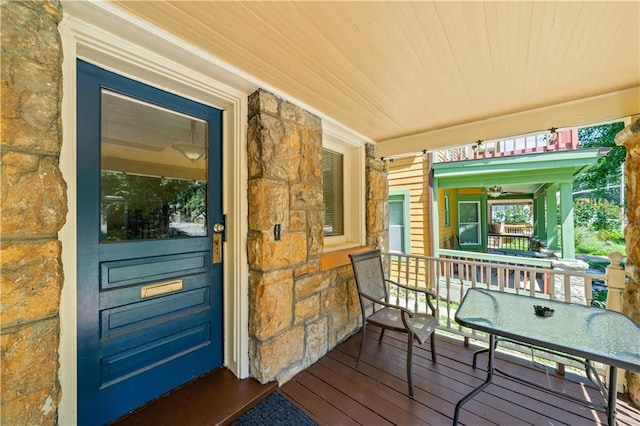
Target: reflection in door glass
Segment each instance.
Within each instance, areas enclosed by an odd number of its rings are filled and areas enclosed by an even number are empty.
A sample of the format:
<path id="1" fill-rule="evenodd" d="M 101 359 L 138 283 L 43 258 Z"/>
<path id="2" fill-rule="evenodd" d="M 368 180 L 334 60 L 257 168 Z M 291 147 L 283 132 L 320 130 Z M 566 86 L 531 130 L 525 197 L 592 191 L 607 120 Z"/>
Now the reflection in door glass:
<path id="1" fill-rule="evenodd" d="M 102 94 L 101 131 L 101 196 L 100 241 L 105 242 L 150 239 L 180 238 L 207 235 L 207 160 L 208 122 L 112 92 L 103 89 Z"/>

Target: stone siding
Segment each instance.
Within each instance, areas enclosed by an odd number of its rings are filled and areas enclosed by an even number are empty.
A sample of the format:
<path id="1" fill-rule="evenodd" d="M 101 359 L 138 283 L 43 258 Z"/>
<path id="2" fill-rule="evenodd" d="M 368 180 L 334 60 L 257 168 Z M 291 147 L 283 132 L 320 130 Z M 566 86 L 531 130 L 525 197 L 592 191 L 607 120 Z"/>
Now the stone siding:
<path id="1" fill-rule="evenodd" d="M 249 226 L 248 236 L 250 365 L 251 375 L 263 382 L 276 379 L 282 382 L 313 363 L 348 336 L 358 327 L 359 307 L 354 301 L 355 287 L 349 265 L 321 272 L 320 264 L 323 246 L 322 124 L 320 119 L 298 107 L 260 89 L 249 97 L 248 158 L 249 180 L 248 184 Z M 280 225 L 280 240 L 276 239 L 274 230 L 276 225 Z"/>
<path id="2" fill-rule="evenodd" d="M 389 196 L 388 173 L 388 162 L 376 158 L 375 153 L 375 146 L 371 144 L 366 144 L 366 242 L 366 244 L 379 247 L 384 251 L 388 251 L 389 247 L 389 221 L 388 200 Z"/>
<path id="3" fill-rule="evenodd" d="M 61 5 L 56 1 L 2 1 L 0 13 L 2 30 L 1 149 L 1 186 L 2 206 L 0 217 L 1 234 L 0 255 L 0 296 L 1 380 L 2 386 L 0 423 L 9 425 L 28 424 L 51 425 L 57 423 L 57 408 L 61 394 L 58 381 L 59 303 L 63 277 L 61 261 L 61 245 L 56 235 L 64 223 L 67 210 L 66 189 L 59 167 L 61 140 L 60 110 L 62 71 L 61 67 L 62 53 L 58 27 L 62 14 Z"/>
<path id="4" fill-rule="evenodd" d="M 626 250 L 627 254 L 626 271 L 628 278 L 628 282 L 622 294 L 622 302 L 623 312 L 640 325 L 640 178 L 639 174 L 640 168 L 640 116 L 636 116 L 628 126 L 616 136 L 616 143 L 625 146 L 627 150 L 625 169 L 625 198 L 627 202 L 626 214 L 628 222 L 625 232 Z M 627 371 L 626 377 L 629 394 L 635 405 L 640 407 L 640 374 Z"/>

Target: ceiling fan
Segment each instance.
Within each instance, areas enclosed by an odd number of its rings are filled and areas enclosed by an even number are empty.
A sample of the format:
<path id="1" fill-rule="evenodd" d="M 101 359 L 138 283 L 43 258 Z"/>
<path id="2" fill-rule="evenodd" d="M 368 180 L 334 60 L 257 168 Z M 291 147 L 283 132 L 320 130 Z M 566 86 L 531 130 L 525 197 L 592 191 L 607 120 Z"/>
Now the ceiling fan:
<path id="1" fill-rule="evenodd" d="M 514 195 L 518 195 L 523 194 L 523 192 L 509 191 L 504 191 L 501 186 L 492 186 L 488 188 L 487 189 L 487 195 L 493 198 L 496 198 L 500 196 L 510 194 Z"/>

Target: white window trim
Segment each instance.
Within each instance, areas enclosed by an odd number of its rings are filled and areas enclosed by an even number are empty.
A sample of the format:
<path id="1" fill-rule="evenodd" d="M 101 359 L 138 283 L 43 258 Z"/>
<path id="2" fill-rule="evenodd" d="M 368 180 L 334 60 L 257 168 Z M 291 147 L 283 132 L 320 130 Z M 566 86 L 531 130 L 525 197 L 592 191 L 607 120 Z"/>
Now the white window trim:
<path id="1" fill-rule="evenodd" d="M 343 176 L 344 188 L 343 192 L 344 202 L 344 234 L 340 236 L 334 236 L 324 237 L 324 252 L 327 252 L 364 245 L 366 240 L 365 207 L 365 142 L 348 135 L 329 123 L 323 123 L 323 148 L 339 153 L 343 155 Z"/>

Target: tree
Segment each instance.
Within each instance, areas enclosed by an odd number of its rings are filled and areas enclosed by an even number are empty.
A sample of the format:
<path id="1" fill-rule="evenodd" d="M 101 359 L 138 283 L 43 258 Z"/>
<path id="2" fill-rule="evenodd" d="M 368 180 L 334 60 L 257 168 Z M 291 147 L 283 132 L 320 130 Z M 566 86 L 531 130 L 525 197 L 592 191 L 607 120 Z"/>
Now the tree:
<path id="1" fill-rule="evenodd" d="M 604 157 L 600 158 L 596 164 L 586 172 L 575 180 L 574 185 L 574 192 L 580 192 L 581 197 L 605 199 L 611 202 L 619 204 L 620 200 L 620 194 L 618 190 L 611 190 L 611 186 L 619 186 L 621 181 L 621 164 L 625 161 L 626 153 L 626 147 L 615 145 L 615 135 L 624 128 L 624 124 L 620 122 L 578 129 L 578 134 L 580 142 L 580 148 L 609 147 L 611 149 Z"/>

